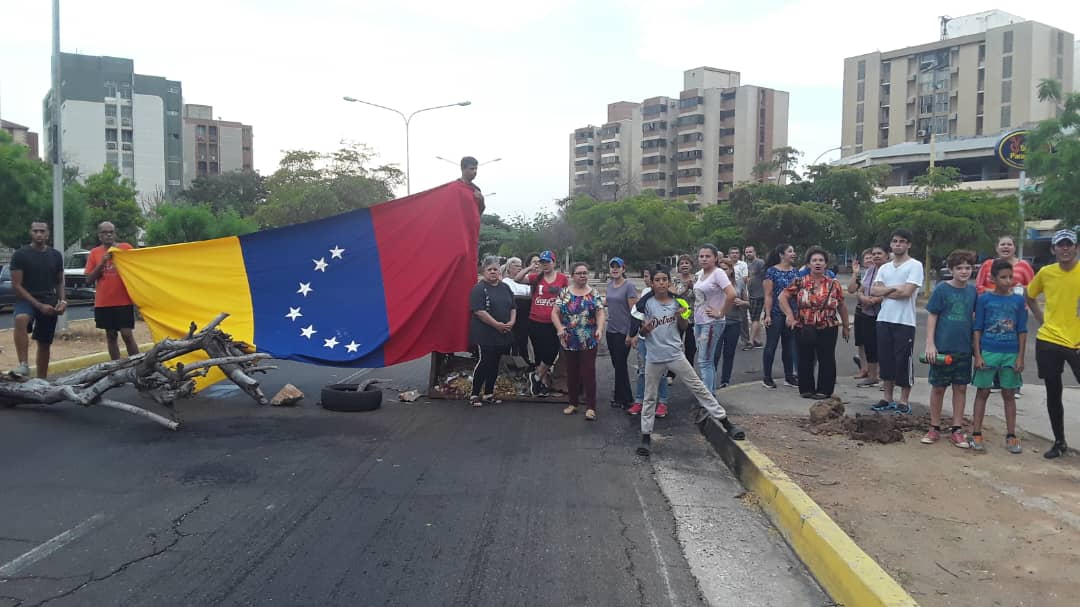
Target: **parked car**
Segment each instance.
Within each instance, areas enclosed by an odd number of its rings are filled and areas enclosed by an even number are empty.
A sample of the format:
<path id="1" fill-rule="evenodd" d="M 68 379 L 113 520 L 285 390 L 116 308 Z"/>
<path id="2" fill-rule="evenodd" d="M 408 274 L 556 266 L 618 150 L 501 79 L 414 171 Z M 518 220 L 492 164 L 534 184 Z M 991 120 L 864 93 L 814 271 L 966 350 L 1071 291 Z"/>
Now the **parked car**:
<path id="1" fill-rule="evenodd" d="M 13 289 L 9 266 L 5 264 L 0 271 L 0 309 L 4 309 L 13 308 L 15 301 L 15 294 Z"/>
<path id="2" fill-rule="evenodd" d="M 92 284 L 86 280 L 85 267 L 90 251 L 74 251 L 66 256 L 64 266 L 66 299 L 70 302 L 78 302 L 93 301 L 95 296 L 95 290 Z"/>

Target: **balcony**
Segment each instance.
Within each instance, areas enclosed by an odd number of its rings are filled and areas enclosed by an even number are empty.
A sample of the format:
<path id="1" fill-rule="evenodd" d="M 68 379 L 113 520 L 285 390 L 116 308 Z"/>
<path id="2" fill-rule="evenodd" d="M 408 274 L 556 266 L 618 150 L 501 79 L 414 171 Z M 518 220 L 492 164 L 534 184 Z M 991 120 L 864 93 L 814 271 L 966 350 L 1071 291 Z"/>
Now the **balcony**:
<path id="1" fill-rule="evenodd" d="M 133 151 L 133 144 L 131 143 L 122 143 L 121 148 L 122 151 L 129 152 Z"/>
<path id="2" fill-rule="evenodd" d="M 106 116 L 105 122 L 107 126 L 115 126 L 116 124 L 116 117 L 114 116 Z"/>
<path id="3" fill-rule="evenodd" d="M 117 142 L 115 141 L 107 141 L 106 144 L 106 150 L 110 150 L 114 151 L 117 150 Z"/>
<path id="4" fill-rule="evenodd" d="M 121 126 L 124 127 L 130 128 L 132 126 L 132 122 L 131 118 L 121 118 Z"/>

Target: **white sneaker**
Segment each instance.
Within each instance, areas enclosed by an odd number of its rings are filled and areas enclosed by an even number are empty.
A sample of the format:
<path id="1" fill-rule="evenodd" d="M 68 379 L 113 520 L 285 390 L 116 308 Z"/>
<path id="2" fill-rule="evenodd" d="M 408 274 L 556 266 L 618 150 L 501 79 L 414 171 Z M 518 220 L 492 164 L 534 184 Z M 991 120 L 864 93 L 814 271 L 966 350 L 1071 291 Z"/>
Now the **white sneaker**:
<path id="1" fill-rule="evenodd" d="M 13 374 L 22 377 L 29 377 L 31 372 L 27 363 L 22 363 L 10 372 Z"/>

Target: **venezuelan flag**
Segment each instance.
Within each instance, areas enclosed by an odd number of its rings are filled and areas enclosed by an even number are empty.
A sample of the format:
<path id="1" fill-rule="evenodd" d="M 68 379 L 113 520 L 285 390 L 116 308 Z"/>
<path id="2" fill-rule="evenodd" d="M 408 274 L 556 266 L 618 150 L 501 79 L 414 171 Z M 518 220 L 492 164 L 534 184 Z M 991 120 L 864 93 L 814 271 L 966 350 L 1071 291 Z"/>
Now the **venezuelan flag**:
<path id="1" fill-rule="evenodd" d="M 463 351 L 468 345 L 468 294 L 476 282 L 479 215 L 471 187 L 457 181 L 418 194 L 316 221 L 234 237 L 126 251 L 114 250 L 114 261 L 127 288 L 157 340 L 186 335 L 192 320 L 201 327 L 223 311 L 231 314 L 220 327 L 228 334 L 278 358 L 322 365 L 353 367 L 383 367 L 417 358 L 434 351 Z"/>

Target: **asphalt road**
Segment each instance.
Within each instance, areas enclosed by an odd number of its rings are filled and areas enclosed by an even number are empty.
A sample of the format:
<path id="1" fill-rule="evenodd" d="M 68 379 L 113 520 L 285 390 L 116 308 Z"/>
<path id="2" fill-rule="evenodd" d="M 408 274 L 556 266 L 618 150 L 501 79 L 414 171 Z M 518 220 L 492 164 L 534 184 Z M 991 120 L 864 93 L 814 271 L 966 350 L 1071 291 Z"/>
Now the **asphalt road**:
<path id="1" fill-rule="evenodd" d="M 600 362 L 602 407 L 596 423 L 561 415 L 561 405 L 514 403 L 476 409 L 449 401 L 388 402 L 376 413 L 330 413 L 314 405 L 320 387 L 346 375 L 337 370 L 285 363 L 263 382 L 269 392 L 290 381 L 310 396 L 300 408 L 261 408 L 234 390 L 216 389 L 181 404 L 184 426 L 175 433 L 119 411 L 67 406 L 0 409 L 0 606 L 59 605 L 645 605 L 823 605 L 829 603 L 761 514 L 736 499 L 743 491 L 690 423 L 688 394 L 677 386 L 669 419 L 659 421 L 651 461 L 632 455 L 637 438 L 636 420 L 606 406 L 611 370 L 606 358 Z M 425 360 L 365 374 L 389 378 L 393 388 L 422 387 L 428 371 Z M 110 395 L 138 403 L 129 389 Z"/>
<path id="2" fill-rule="evenodd" d="M 68 321 L 90 318 L 92 319 L 94 315 L 92 302 L 79 302 L 69 307 L 65 314 Z M 11 308 L 0 311 L 0 329 L 8 329 L 13 328 L 14 318 Z"/>

